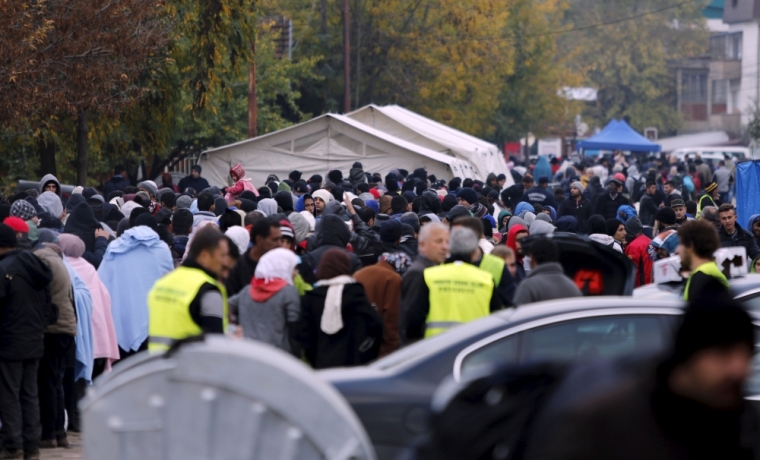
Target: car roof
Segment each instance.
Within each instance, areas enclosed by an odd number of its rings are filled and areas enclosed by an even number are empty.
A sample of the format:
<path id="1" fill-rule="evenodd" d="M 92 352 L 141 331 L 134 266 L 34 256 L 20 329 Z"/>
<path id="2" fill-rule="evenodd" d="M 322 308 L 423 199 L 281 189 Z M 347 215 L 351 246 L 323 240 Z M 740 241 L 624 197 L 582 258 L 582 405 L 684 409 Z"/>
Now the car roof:
<path id="1" fill-rule="evenodd" d="M 414 343 L 372 363 L 370 367 L 385 369 L 414 362 L 439 350 L 448 348 L 455 344 L 465 341 L 470 337 L 486 333 L 490 330 L 503 330 L 505 325 L 512 326 L 544 318 L 579 312 L 586 312 L 594 310 L 601 311 L 605 309 L 616 310 L 627 308 L 645 309 L 654 311 L 659 310 L 663 312 L 683 308 L 684 304 L 681 300 L 653 300 L 629 297 L 611 296 L 599 296 L 554 300 L 524 305 L 516 308 L 509 308 L 486 317 L 456 327 L 442 334 Z"/>
<path id="2" fill-rule="evenodd" d="M 651 284 L 635 289 L 633 294 L 634 298 L 651 300 L 666 300 L 679 298 L 686 283 L 664 283 L 662 284 Z M 729 279 L 729 285 L 734 297 L 737 297 L 755 290 L 760 289 L 760 274 L 752 273 L 746 275 Z"/>

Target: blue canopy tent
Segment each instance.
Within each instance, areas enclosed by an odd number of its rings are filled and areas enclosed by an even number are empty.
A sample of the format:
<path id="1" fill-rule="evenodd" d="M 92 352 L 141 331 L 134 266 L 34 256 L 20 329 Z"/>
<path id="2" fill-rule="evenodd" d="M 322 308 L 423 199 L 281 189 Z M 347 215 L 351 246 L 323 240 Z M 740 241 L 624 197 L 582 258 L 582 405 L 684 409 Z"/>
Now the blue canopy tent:
<path id="1" fill-rule="evenodd" d="M 616 150 L 642 152 L 661 152 L 661 146 L 647 139 L 634 130 L 624 121 L 612 120 L 608 125 L 597 134 L 590 138 L 576 143 L 576 148 L 586 150 Z"/>
<path id="2" fill-rule="evenodd" d="M 751 215 L 760 213 L 760 163 L 753 161 L 738 163 L 736 166 L 736 201 L 737 221 L 744 230 L 751 232 L 752 228 L 745 228 Z"/>

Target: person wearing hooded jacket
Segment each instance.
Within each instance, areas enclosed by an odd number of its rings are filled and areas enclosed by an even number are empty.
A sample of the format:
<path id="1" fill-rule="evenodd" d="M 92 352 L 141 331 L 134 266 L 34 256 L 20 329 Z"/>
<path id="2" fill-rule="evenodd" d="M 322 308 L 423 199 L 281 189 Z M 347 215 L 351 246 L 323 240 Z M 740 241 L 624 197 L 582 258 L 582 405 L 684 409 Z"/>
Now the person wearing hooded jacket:
<path id="1" fill-rule="evenodd" d="M 46 191 L 50 191 L 56 193 L 60 197 L 62 197 L 62 191 L 59 180 L 55 176 L 51 174 L 46 174 L 40 181 L 40 186 L 39 193 L 41 194 Z"/>
<path id="2" fill-rule="evenodd" d="M 354 162 L 350 170 L 349 175 L 349 179 L 354 187 L 355 187 L 362 183 L 366 183 L 366 177 L 363 168 L 362 164 L 359 162 Z"/>
<path id="3" fill-rule="evenodd" d="M 77 316 L 75 311 L 72 282 L 63 260 L 63 254 L 56 244 L 43 243 L 32 252 L 48 267 L 52 274 L 50 289 L 52 303 L 58 307 L 58 320 L 46 328 L 44 354 L 41 361 L 38 375 L 39 387 L 40 413 L 42 429 L 40 448 L 68 447 L 68 443 L 64 423 L 64 411 L 63 378 L 69 354 L 73 349 L 77 328 Z"/>
<path id="4" fill-rule="evenodd" d="M 85 244 L 85 251 L 82 256 L 86 260 L 90 263 L 97 269 L 100 265 L 109 243 L 109 234 L 96 219 L 90 206 L 85 202 L 78 204 L 71 212 L 66 221 L 64 228 L 64 233 L 72 234 L 78 236 Z"/>
<path id="5" fill-rule="evenodd" d="M 746 228 L 746 230 L 752 234 L 757 245 L 760 246 L 760 214 L 753 214 L 749 219 Z"/>
<path id="6" fill-rule="evenodd" d="M 631 217 L 625 224 L 626 236 L 630 243 L 625 247 L 624 254 L 629 258 L 636 268 L 636 272 L 635 287 L 640 287 L 652 282 L 652 276 L 653 262 L 648 249 L 652 241 L 643 232 L 643 226 L 640 220 L 636 217 Z"/>
<path id="7" fill-rule="evenodd" d="M 328 249 L 321 255 L 315 276 L 316 282 L 315 289 L 306 293 L 301 300 L 302 314 L 298 328 L 297 339 L 303 350 L 307 361 L 316 369 L 362 365 L 367 363 L 377 357 L 381 346 L 383 330 L 383 321 L 376 309 L 371 305 L 361 284 L 351 277 L 353 262 L 345 250 L 333 247 Z"/>
<path id="8" fill-rule="evenodd" d="M 300 266 L 300 272 L 304 280 L 309 283 L 315 283 L 315 273 L 321 259 L 324 254 L 331 249 L 338 249 L 344 252 L 348 255 L 350 260 L 351 274 L 362 268 L 361 262 L 357 256 L 346 249 L 351 240 L 351 232 L 343 219 L 334 214 L 328 214 L 323 216 L 320 222 L 319 228 L 314 239 L 313 250 L 311 247 L 309 253 L 302 257 L 302 263 Z"/>
<path id="9" fill-rule="evenodd" d="M 15 232 L 4 224 L 0 224 L 0 344 L 0 417 L 2 417 L 3 431 L 0 450 L 7 458 L 38 458 L 40 438 L 40 406 L 38 396 L 38 370 L 40 359 L 44 358 L 45 329 L 57 321 L 58 309 L 52 301 L 50 287 L 53 275 L 47 265 L 28 251 L 18 250 Z"/>

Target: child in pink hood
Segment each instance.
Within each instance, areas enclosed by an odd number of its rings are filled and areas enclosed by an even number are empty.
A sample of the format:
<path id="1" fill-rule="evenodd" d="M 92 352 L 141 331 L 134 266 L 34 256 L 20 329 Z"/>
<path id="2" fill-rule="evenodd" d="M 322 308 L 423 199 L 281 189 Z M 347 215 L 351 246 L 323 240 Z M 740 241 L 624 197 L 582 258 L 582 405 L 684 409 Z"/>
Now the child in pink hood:
<path id="1" fill-rule="evenodd" d="M 245 177 L 245 171 L 242 165 L 239 162 L 230 168 L 230 175 L 235 183 L 235 184 L 227 188 L 226 191 L 225 198 L 228 203 L 233 203 L 240 195 L 242 193 L 247 190 L 253 192 L 256 196 L 260 196 L 257 190 L 252 184 L 250 178 Z"/>

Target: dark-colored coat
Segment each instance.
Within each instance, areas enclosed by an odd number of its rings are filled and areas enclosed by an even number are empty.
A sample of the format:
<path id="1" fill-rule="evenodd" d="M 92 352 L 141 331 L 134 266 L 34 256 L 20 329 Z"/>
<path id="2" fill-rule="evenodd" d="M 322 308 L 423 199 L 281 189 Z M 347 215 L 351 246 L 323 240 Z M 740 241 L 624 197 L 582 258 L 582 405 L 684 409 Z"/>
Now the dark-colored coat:
<path id="1" fill-rule="evenodd" d="M 656 202 L 656 197 L 644 194 L 640 200 L 639 209 L 639 218 L 643 225 L 648 226 L 654 226 L 655 216 L 659 209 L 659 206 Z"/>
<path id="2" fill-rule="evenodd" d="M 735 224 L 736 231 L 733 235 L 729 235 L 721 225 L 718 231 L 720 239 L 721 247 L 745 247 L 748 257 L 753 260 L 760 255 L 760 249 L 754 239 L 753 235 L 741 228 L 737 221 Z"/>
<path id="3" fill-rule="evenodd" d="M 96 268 L 98 268 L 106 251 L 108 244 L 108 239 L 101 237 L 95 238 L 95 230 L 102 229 L 100 222 L 96 219 L 91 207 L 86 203 L 79 203 L 74 208 L 68 218 L 64 227 L 64 233 L 72 234 L 77 236 L 85 243 L 85 253 L 81 256 Z"/>
<path id="4" fill-rule="evenodd" d="M 581 403 L 571 403 L 571 408 L 560 411 L 548 429 L 537 429 L 525 455 L 526 460 L 608 460 L 640 460 L 754 459 L 760 458 L 760 416 L 747 400 L 735 411 L 714 410 L 693 401 L 677 396 L 668 390 L 665 383 L 658 383 L 650 374 L 643 377 L 631 377 L 608 385 L 583 398 Z"/>
<path id="5" fill-rule="evenodd" d="M 586 226 L 586 222 L 591 214 L 592 203 L 584 197 L 581 198 L 580 203 L 571 197 L 561 201 L 557 214 L 557 218 L 565 216 L 572 216 L 576 218 L 578 222 L 578 231 L 585 234 Z"/>
<path id="6" fill-rule="evenodd" d="M 352 269 L 351 274 L 362 268 L 361 260 L 353 253 L 348 251 L 346 247 L 351 240 L 351 232 L 342 219 L 336 215 L 326 215 L 321 218 L 319 231 L 317 235 L 314 247 L 311 251 L 302 258 L 302 263 L 300 266 L 300 272 L 302 276 L 307 283 L 314 283 L 316 270 L 323 254 L 331 249 L 339 249 L 348 254 L 351 260 Z"/>
<path id="7" fill-rule="evenodd" d="M 521 200 L 525 192 L 525 188 L 523 186 L 518 180 L 516 184 L 509 187 L 503 191 L 501 195 L 502 201 L 507 208 L 513 211 Z"/>
<path id="8" fill-rule="evenodd" d="M 44 333 L 47 326 L 57 321 L 58 312 L 57 307 L 52 303 L 49 285 L 52 279 L 52 272 L 42 261 L 28 251 L 15 250 L 0 255 L 0 359 L 9 360 L 37 359 L 43 356 Z"/>
<path id="9" fill-rule="evenodd" d="M 181 194 L 188 188 L 193 188 L 198 195 L 203 189 L 204 190 L 210 186 L 208 182 L 205 178 L 201 177 L 196 179 L 191 176 L 193 175 L 189 175 L 179 181 L 178 187 Z"/>
<path id="10" fill-rule="evenodd" d="M 116 191 L 120 191 L 124 192 L 125 190 L 130 184 L 129 180 L 124 178 L 120 175 L 116 175 L 103 184 L 103 194 L 106 199 L 112 192 Z"/>
<path id="11" fill-rule="evenodd" d="M 425 298 L 428 294 L 425 283 L 423 273 L 425 269 L 437 265 L 422 255 L 418 255 L 414 261 L 407 270 L 402 278 L 401 293 L 401 303 L 399 324 L 401 329 L 406 323 L 405 318 L 412 312 L 419 303 L 421 298 L 425 302 Z M 418 338 L 424 334 L 424 321 L 418 330 L 411 331 L 411 337 Z M 408 344 L 407 331 L 400 330 L 400 335 L 402 344 Z"/>
<path id="12" fill-rule="evenodd" d="M 594 206 L 594 212 L 591 214 L 598 214 L 607 219 L 617 218 L 617 211 L 620 206 L 629 204 L 628 200 L 622 193 L 618 193 L 614 200 L 611 196 L 609 192 L 603 194 L 596 197 L 596 202 Z"/>
<path id="13" fill-rule="evenodd" d="M 525 192 L 522 198 L 522 202 L 527 202 L 533 205 L 538 204 L 544 207 L 551 206 L 555 208 L 557 207 L 556 203 L 552 194 L 548 190 L 543 187 L 539 186 L 535 186 Z"/>
<path id="14" fill-rule="evenodd" d="M 307 359 L 315 369 L 361 365 L 370 362 L 378 356 L 383 334 L 383 321 L 379 314 L 369 301 L 361 284 L 353 283 L 344 286 L 341 309 L 343 328 L 334 334 L 329 335 L 322 331 L 320 325 L 328 288 L 327 286 L 318 287 L 302 296 L 302 316 L 298 327 L 297 340 L 303 348 L 304 353 Z"/>

